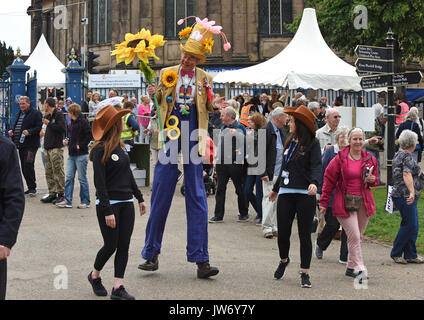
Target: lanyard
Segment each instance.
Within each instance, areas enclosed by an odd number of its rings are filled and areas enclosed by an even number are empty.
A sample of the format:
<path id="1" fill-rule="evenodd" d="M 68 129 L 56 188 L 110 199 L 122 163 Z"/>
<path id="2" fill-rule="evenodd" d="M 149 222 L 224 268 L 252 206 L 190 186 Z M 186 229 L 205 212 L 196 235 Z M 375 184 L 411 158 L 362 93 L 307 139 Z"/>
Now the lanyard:
<path id="1" fill-rule="evenodd" d="M 292 149 L 293 142 L 294 141 L 292 141 L 289 146 L 288 151 L 284 156 L 284 162 L 286 169 L 289 162 L 293 155 L 293 154 L 297 147 L 298 143 L 295 144 L 293 148 Z M 291 153 L 290 151 L 291 148 Z"/>

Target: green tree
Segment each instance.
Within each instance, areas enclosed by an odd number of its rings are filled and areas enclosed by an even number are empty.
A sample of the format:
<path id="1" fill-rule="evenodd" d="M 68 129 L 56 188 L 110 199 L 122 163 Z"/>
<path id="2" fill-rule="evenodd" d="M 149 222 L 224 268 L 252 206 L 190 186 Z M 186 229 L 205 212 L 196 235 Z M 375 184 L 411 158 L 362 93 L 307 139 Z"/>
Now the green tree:
<path id="1" fill-rule="evenodd" d="M 13 63 L 14 57 L 14 52 L 11 46 L 7 47 L 5 42 L 3 41 L 4 42 L 0 42 L 0 78 L 1 78 L 7 67 Z"/>
<path id="2" fill-rule="evenodd" d="M 400 50 L 399 57 L 402 61 L 415 58 L 424 59 L 424 0 L 406 0 L 398 1 L 376 0 L 363 1 L 355 0 L 305 0 L 305 7 L 315 8 L 319 25 L 323 36 L 328 45 L 342 54 L 354 55 L 354 50 L 357 45 L 385 46 L 385 39 L 387 36 L 387 31 L 391 28 Z M 355 7 L 363 5 L 367 12 L 367 24 L 365 29 L 360 29 L 356 28 L 354 23 L 363 12 L 355 12 Z M 291 24 L 287 26 L 290 31 L 295 32 L 300 24 L 301 14 Z"/>

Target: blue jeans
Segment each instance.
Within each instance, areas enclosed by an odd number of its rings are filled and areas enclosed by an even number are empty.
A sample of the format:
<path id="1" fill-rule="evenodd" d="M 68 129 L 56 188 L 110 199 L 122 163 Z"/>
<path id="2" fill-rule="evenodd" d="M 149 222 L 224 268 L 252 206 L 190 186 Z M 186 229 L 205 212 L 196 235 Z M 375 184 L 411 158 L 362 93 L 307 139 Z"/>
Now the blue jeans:
<path id="1" fill-rule="evenodd" d="M 262 181 L 259 176 L 249 175 L 246 178 L 244 189 L 248 203 L 252 204 L 253 207 L 257 213 L 258 217 L 262 220 L 262 210 L 263 190 Z M 253 189 L 256 184 L 256 196 L 253 192 Z"/>
<path id="2" fill-rule="evenodd" d="M 416 243 L 419 227 L 418 216 L 417 203 L 418 199 L 416 199 L 411 205 L 407 205 L 406 199 L 402 198 L 393 198 L 394 205 L 399 209 L 402 220 L 400 226 L 398 233 L 394 241 L 393 247 L 391 253 L 391 257 L 402 257 L 402 253 L 405 259 L 413 259 L 417 258 Z"/>
<path id="3" fill-rule="evenodd" d="M 89 186 L 87 178 L 87 168 L 89 157 L 87 153 L 86 155 L 74 156 L 69 156 L 67 160 L 67 166 L 65 186 L 65 199 L 68 204 L 72 205 L 75 174 L 78 170 L 78 180 L 80 184 L 80 197 L 81 203 L 90 204 Z"/>

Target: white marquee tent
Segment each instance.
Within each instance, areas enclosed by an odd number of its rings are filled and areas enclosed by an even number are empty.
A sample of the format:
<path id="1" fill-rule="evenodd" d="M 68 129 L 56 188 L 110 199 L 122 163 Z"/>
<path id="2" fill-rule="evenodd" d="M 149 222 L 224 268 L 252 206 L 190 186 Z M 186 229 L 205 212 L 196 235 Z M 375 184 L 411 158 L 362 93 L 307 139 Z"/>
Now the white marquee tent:
<path id="1" fill-rule="evenodd" d="M 29 71 L 28 71 L 32 77 L 35 69 L 37 72 L 37 86 L 42 88 L 47 87 L 64 87 L 66 80 L 65 74 L 61 70 L 65 68 L 65 67 L 55 55 L 50 48 L 43 34 L 41 36 L 37 45 L 25 63 L 26 65 L 31 67 Z"/>
<path id="2" fill-rule="evenodd" d="M 306 89 L 341 90 L 348 90 L 361 91 L 360 78 L 356 72 L 356 68 L 339 58 L 328 46 L 323 38 L 317 21 L 315 9 L 309 8 L 305 8 L 303 14 L 302 19 L 298 29 L 295 35 L 287 47 L 274 57 L 262 63 L 249 67 L 237 70 L 221 72 L 214 77 L 214 82 L 219 83 L 234 83 L 240 85 L 266 85 L 286 87 L 293 89 L 301 88 Z"/>

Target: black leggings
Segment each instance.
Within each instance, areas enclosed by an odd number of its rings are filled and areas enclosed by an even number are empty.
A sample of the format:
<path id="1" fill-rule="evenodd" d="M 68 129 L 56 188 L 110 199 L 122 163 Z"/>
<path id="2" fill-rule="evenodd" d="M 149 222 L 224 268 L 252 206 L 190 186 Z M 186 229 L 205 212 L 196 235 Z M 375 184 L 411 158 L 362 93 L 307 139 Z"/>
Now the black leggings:
<path id="1" fill-rule="evenodd" d="M 104 212 L 100 208 L 99 206 L 96 206 L 96 210 L 101 233 L 104 241 L 104 245 L 98 252 L 95 260 L 94 267 L 96 270 L 101 271 L 106 263 L 116 250 L 116 253 L 114 262 L 115 278 L 124 278 L 124 275 L 128 259 L 128 254 L 131 236 L 133 231 L 135 218 L 134 207 L 133 202 L 125 202 L 112 205 L 113 214 L 115 215 L 116 226 L 115 228 L 111 228 L 106 225 L 105 216 Z"/>
<path id="2" fill-rule="evenodd" d="M 0 261 L 0 300 L 5 300 L 6 293 L 7 277 L 7 259 L 3 259 L 1 260 Z"/>
<path id="3" fill-rule="evenodd" d="M 315 212 L 316 200 L 315 196 L 311 196 L 300 194 L 282 194 L 278 196 L 277 209 L 278 242 L 280 258 L 285 259 L 289 257 L 290 241 L 293 220 L 297 214 L 298 231 L 300 242 L 300 249 L 301 263 L 300 268 L 305 269 L 309 269 L 312 255 L 312 246 L 311 235 L 313 220 Z"/>

